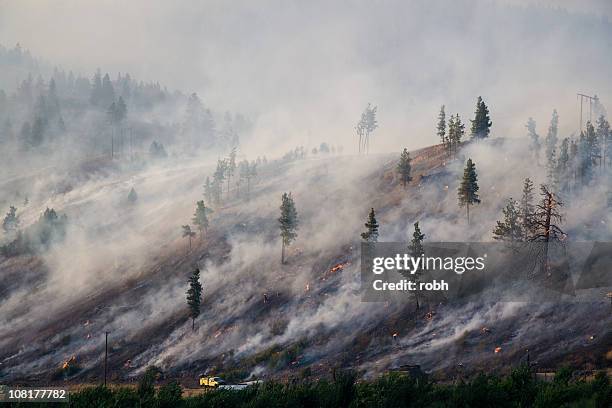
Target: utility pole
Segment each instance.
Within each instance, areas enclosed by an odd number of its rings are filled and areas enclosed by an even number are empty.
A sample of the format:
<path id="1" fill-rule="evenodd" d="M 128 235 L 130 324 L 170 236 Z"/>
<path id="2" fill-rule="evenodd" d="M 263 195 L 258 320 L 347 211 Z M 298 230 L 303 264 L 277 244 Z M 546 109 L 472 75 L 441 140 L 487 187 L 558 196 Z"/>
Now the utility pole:
<path id="1" fill-rule="evenodd" d="M 582 127 L 583 122 L 582 117 L 583 119 L 583 103 L 584 99 L 588 100 L 589 102 L 589 121 L 593 122 L 592 121 L 592 108 L 593 102 L 595 99 L 595 97 L 587 95 L 581 93 L 577 93 L 577 99 L 580 98 L 580 116 L 579 131 L 582 132 L 583 126 Z"/>
<path id="2" fill-rule="evenodd" d="M 107 331 L 105 331 L 105 349 L 104 368 L 104 387 L 108 386 L 107 385 L 107 369 L 108 349 L 108 336 L 109 332 Z"/>

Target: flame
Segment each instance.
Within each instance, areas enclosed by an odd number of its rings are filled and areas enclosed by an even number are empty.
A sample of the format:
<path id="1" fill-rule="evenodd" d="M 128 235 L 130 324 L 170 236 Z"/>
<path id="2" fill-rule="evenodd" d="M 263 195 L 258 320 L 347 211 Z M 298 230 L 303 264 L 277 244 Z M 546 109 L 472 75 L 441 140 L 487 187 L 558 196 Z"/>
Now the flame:
<path id="1" fill-rule="evenodd" d="M 392 335 L 394 339 L 398 337 L 398 333 L 396 332 L 397 333 L 393 333 L 393 335 Z"/>
<path id="2" fill-rule="evenodd" d="M 338 264 L 337 264 L 333 267 L 330 269 L 330 273 L 334 273 L 343 269 L 345 264 L 341 263 L 340 263 Z"/>
<path id="3" fill-rule="evenodd" d="M 76 356 L 72 355 L 68 360 L 64 361 L 62 365 L 62 369 L 65 370 L 69 368 L 72 365 L 76 363 Z"/>
<path id="4" fill-rule="evenodd" d="M 502 350 L 502 348 L 500 347 L 496 347 L 494 351 L 496 353 L 500 353 Z"/>
<path id="5" fill-rule="evenodd" d="M 310 286 L 308 282 L 305 287 L 305 291 L 309 292 L 308 291 L 310 290 Z"/>

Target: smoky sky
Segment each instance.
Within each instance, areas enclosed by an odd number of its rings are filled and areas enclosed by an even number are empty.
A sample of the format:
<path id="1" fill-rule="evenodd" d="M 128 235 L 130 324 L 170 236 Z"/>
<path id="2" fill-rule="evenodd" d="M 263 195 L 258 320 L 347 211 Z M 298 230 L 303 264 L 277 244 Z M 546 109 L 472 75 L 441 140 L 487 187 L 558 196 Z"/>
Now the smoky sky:
<path id="1" fill-rule="evenodd" d="M 578 128 L 576 92 L 598 94 L 604 103 L 612 97 L 612 86 L 607 79 L 612 65 L 611 5 L 606 1 L 449 0 L 431 1 L 259 1 L 255 2 L 193 1 L 13 1 L 0 1 L 0 42 L 9 47 L 17 42 L 54 64 L 90 75 L 98 67 L 113 74 L 127 71 L 141 79 L 155 81 L 186 92 L 198 92 L 208 106 L 218 110 L 240 111 L 257 120 L 256 135 L 265 144 L 314 145 L 324 140 L 346 145 L 354 140 L 354 126 L 368 101 L 379 106 L 380 128 L 372 145 L 374 151 L 398 150 L 402 145 L 412 148 L 434 143 L 435 117 L 440 106 L 445 103 L 448 113 L 458 113 L 467 120 L 472 115 L 476 97 L 482 95 L 491 107 L 495 136 L 522 136 L 526 119 L 533 115 L 544 134 L 553 107 L 561 113 L 561 132 L 568 135 Z"/>

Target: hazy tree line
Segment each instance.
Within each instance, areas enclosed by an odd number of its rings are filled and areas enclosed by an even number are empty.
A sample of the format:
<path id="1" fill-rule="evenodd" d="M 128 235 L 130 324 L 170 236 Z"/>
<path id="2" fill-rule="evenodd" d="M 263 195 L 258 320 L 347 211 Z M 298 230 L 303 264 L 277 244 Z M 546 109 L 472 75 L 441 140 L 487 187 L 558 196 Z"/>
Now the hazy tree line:
<path id="1" fill-rule="evenodd" d="M 20 80 L 15 89 L 11 91 L 0 89 L 0 144 L 16 148 L 23 152 L 50 151 L 57 152 L 62 149 L 81 150 L 92 155 L 109 154 L 113 157 L 131 154 L 136 150 L 146 154 L 148 146 L 152 157 L 162 157 L 169 144 L 180 146 L 182 152 L 191 152 L 198 149 L 210 149 L 221 152 L 228 151 L 239 144 L 239 135 L 250 131 L 251 123 L 244 116 L 227 112 L 221 116 L 204 105 L 197 94 L 186 95 L 178 91 L 172 92 L 156 82 L 145 82 L 135 79 L 128 73 L 119 73 L 115 75 L 98 70 L 89 77 L 70 71 L 56 68 L 47 77 L 28 75 Z M 38 62 L 18 46 L 11 50 L 4 49 L 4 59 L 34 71 Z M 183 117 L 174 117 L 175 111 L 184 111 Z"/>

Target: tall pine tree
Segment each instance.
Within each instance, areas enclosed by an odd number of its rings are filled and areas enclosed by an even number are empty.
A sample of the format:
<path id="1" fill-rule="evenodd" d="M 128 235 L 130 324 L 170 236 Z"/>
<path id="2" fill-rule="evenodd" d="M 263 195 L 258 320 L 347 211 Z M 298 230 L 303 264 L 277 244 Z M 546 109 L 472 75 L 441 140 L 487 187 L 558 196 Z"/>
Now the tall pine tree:
<path id="1" fill-rule="evenodd" d="M 465 206 L 467 211 L 468 226 L 470 222 L 469 207 L 472 205 L 481 203 L 478 193 L 479 187 L 477 181 L 477 175 L 475 166 L 470 157 L 467 161 L 462 180 L 458 190 L 458 200 L 461 207 Z"/>
<path id="2" fill-rule="evenodd" d="M 504 217 L 503 221 L 497 221 L 497 224 L 493 232 L 493 238 L 497 240 L 509 242 L 516 242 L 524 240 L 524 233 L 521 224 L 521 219 L 519 207 L 519 203 L 511 198 L 510 198 L 502 211 Z"/>
<path id="3" fill-rule="evenodd" d="M 378 241 L 379 231 L 379 225 L 375 217 L 375 212 L 373 207 L 369 213 L 368 218 L 365 224 L 366 231 L 361 234 L 363 240 L 370 243 L 374 243 Z"/>
<path id="4" fill-rule="evenodd" d="M 291 194 L 283 193 L 280 209 L 281 214 L 278 220 L 280 225 L 280 233 L 282 242 L 281 263 L 285 264 L 285 248 L 290 245 L 297 236 L 298 222 L 298 217 L 297 212 L 293 198 Z"/>
<path id="5" fill-rule="evenodd" d="M 201 300 L 202 290 L 202 286 L 199 280 L 200 278 L 200 269 L 195 269 L 189 279 L 189 287 L 186 293 L 187 302 L 192 320 L 192 330 L 195 330 L 195 320 L 200 314 Z"/>
<path id="6" fill-rule="evenodd" d="M 200 233 L 200 237 L 202 237 L 204 232 L 206 231 L 209 225 L 208 214 L 212 211 L 206 207 L 203 200 L 201 200 L 196 202 L 196 209 L 193 217 L 192 222 L 197 226 Z"/>
<path id="7" fill-rule="evenodd" d="M 424 255 L 424 251 L 423 242 L 425 235 L 421 231 L 419 226 L 419 222 L 414 223 L 414 228 L 413 237 L 409 246 L 409 253 L 412 258 L 418 258 Z M 422 270 L 414 270 L 412 276 L 412 281 L 416 283 L 417 289 L 413 292 L 415 297 L 416 309 L 419 310 L 420 306 L 419 304 L 420 292 L 418 289 L 421 280 Z"/>
<path id="8" fill-rule="evenodd" d="M 530 149 L 534 156 L 536 163 L 539 163 L 540 154 L 541 146 L 539 139 L 539 135 L 537 134 L 536 127 L 536 123 L 534 119 L 530 117 L 527 122 L 526 126 L 528 134 L 530 141 Z"/>
<path id="9" fill-rule="evenodd" d="M 520 209 L 521 227 L 523 234 L 523 239 L 526 240 L 531 236 L 534 227 L 532 221 L 534 209 L 534 203 L 533 205 L 534 196 L 533 192 L 534 186 L 533 182 L 529 178 L 525 178 L 523 186 L 522 194 L 520 204 Z"/>
<path id="10" fill-rule="evenodd" d="M 406 188 L 407 183 L 412 180 L 411 173 L 411 159 L 407 148 L 405 148 L 401 154 L 400 159 L 397 166 L 397 170 L 400 176 L 402 183 L 403 187 Z"/>
<path id="11" fill-rule="evenodd" d="M 440 143 L 444 145 L 446 145 L 447 141 L 446 132 L 446 120 L 445 107 L 446 106 L 442 105 L 438 116 L 437 133 L 437 134 L 440 139 Z"/>
<path id="12" fill-rule="evenodd" d="M 474 120 L 471 120 L 471 135 L 472 139 L 483 139 L 489 137 L 490 130 L 492 123 L 490 119 L 488 107 L 486 105 L 481 96 L 479 96 L 477 100 Z"/>

